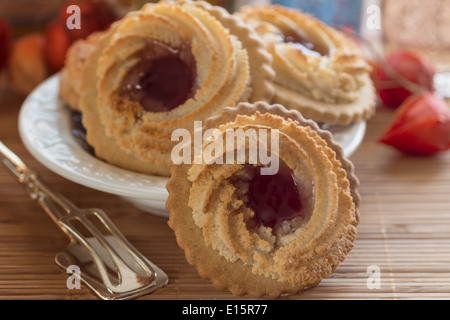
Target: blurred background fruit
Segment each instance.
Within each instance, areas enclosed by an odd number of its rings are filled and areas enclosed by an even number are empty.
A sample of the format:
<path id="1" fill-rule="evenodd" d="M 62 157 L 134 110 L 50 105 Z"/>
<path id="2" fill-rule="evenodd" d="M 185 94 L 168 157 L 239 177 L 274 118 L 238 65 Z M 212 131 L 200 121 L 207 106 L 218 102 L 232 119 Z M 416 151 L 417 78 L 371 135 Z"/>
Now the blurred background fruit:
<path id="1" fill-rule="evenodd" d="M 85 38 L 93 32 L 107 29 L 118 18 L 106 0 L 82 0 L 56 1 L 30 1 L 21 0 L 17 1 L 24 7 L 20 8 L 16 5 L 8 5 L 4 3 L 14 1 L 2 1 L 0 7 L 0 15 L 6 19 L 0 19 L 0 72 L 4 65 L 8 63 L 8 85 L 22 93 L 27 94 L 50 75 L 59 71 L 64 65 L 66 54 L 69 48 L 74 41 Z M 66 20 L 74 13 L 66 9 L 71 5 L 77 5 L 80 9 L 80 29 L 68 29 Z M 33 7 L 36 15 L 30 19 L 30 11 Z M 39 10 L 36 6 L 38 3 L 43 6 Z M 15 36 L 11 41 L 11 29 Z"/>
<path id="2" fill-rule="evenodd" d="M 390 146 L 404 153 L 423 156 L 429 156 L 450 149 L 450 109 L 444 100 L 440 97 L 433 93 L 428 92 L 421 94 L 414 94 L 407 99 L 395 113 L 389 128 L 384 132 L 379 141 Z"/>
<path id="3" fill-rule="evenodd" d="M 62 20 L 56 20 L 51 22 L 47 28 L 45 34 L 44 53 L 45 59 L 51 73 L 54 73 L 60 70 L 64 65 L 66 54 L 69 48 L 73 41 L 69 35 L 66 25 Z"/>
<path id="4" fill-rule="evenodd" d="M 71 29 L 65 28 L 68 34 L 73 41 L 85 38 L 93 32 L 107 29 L 118 17 L 110 6 L 106 0 L 70 0 L 61 8 L 57 20 L 61 21 L 65 25 L 67 21 L 73 13 L 67 10 L 70 5 L 77 5 L 80 9 L 81 15 L 80 19 L 81 23 L 81 29 Z"/>
<path id="5" fill-rule="evenodd" d="M 25 94 L 29 92 L 48 77 L 48 70 L 44 55 L 44 36 L 39 33 L 32 33 L 22 37 L 16 41 L 14 43 L 11 50 L 8 67 L 10 83 L 17 90 Z"/>
<path id="6" fill-rule="evenodd" d="M 70 0 L 65 3 L 59 11 L 58 16 L 50 22 L 46 28 L 45 37 L 44 54 L 51 73 L 58 72 L 64 65 L 65 57 L 68 49 L 73 42 L 80 39 L 84 39 L 93 32 L 105 30 L 118 18 L 105 0 Z M 67 21 L 74 13 L 67 9 L 72 5 L 77 5 L 80 9 L 80 29 L 75 28 L 70 30 L 67 26 Z"/>
<path id="7" fill-rule="evenodd" d="M 422 90 L 427 91 L 434 91 L 434 77 L 436 72 L 433 64 L 417 54 L 409 50 L 399 50 L 389 55 L 381 65 L 376 66 L 373 78 L 378 94 L 385 105 L 391 108 L 398 108 L 409 96 Z M 411 88 L 411 83 L 418 88 Z M 409 83 L 404 83 L 404 80 L 411 82 Z"/>

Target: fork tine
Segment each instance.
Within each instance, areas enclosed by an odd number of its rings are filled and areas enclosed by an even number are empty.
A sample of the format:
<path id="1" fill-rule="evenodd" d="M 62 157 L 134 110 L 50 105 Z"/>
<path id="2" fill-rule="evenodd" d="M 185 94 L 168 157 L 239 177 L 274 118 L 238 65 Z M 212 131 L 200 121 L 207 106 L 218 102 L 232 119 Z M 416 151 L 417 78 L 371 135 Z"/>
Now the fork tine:
<path id="1" fill-rule="evenodd" d="M 127 252 L 129 254 L 138 262 L 142 262 L 142 255 L 136 250 L 134 248 L 110 219 L 102 210 L 98 209 L 92 212 L 114 236 L 121 246 L 125 247 L 129 247 L 132 249 Z M 148 267 L 139 263 L 140 267 L 144 269 Z"/>
<path id="2" fill-rule="evenodd" d="M 100 247 L 95 250 L 92 245 L 88 244 L 89 250 L 99 258 L 99 254 L 98 250 L 104 250 L 114 264 L 119 280 L 119 284 L 116 286 L 112 284 L 105 267 L 104 263 L 98 263 L 96 268 L 101 268 L 100 273 L 105 282 L 107 281 L 110 288 L 115 287 L 115 290 L 121 291 L 122 289 L 124 274 L 135 273 L 141 278 L 145 278 L 149 281 L 153 281 L 154 277 L 154 271 L 150 266 L 145 264 L 142 259 L 133 252 L 134 250 L 119 251 L 117 247 L 113 247 L 112 245 L 92 222 L 87 219 L 87 214 L 93 214 L 98 217 L 99 214 L 104 219 L 106 215 L 100 210 L 87 210 L 73 218 L 72 215 L 66 216 L 64 220 L 68 219 L 69 225 L 71 220 L 76 219 L 84 224 L 88 230 L 100 244 Z M 103 220 L 99 218 L 100 220 L 107 229 L 111 231 L 111 234 L 116 240 L 121 247 L 126 248 L 131 247 L 122 241 L 123 236 L 114 229 L 116 229 L 110 220 L 107 218 Z M 133 259 L 127 259 L 124 254 L 128 255 L 128 257 Z M 139 270 L 135 269 L 138 265 Z M 134 265 L 130 263 L 134 261 Z M 111 222 L 109 225 L 107 221 Z M 98 213 L 100 212 L 104 215 Z"/>
<path id="3" fill-rule="evenodd" d="M 85 247 L 88 251 L 93 261 L 96 266 L 99 273 L 102 281 L 108 289 L 115 286 L 111 282 L 106 269 L 98 251 L 98 249 L 94 248 L 90 242 L 81 234 L 81 232 L 70 223 L 70 220 L 77 219 L 70 216 L 70 219 L 63 219 L 59 221 L 62 226 L 71 234 L 71 238 L 73 239 Z M 93 232 L 94 237 L 100 242 L 102 247 L 104 248 L 104 239 L 101 240 L 95 236 Z M 110 254 L 109 252 L 106 253 Z M 100 237 L 103 238 L 103 236 Z"/>

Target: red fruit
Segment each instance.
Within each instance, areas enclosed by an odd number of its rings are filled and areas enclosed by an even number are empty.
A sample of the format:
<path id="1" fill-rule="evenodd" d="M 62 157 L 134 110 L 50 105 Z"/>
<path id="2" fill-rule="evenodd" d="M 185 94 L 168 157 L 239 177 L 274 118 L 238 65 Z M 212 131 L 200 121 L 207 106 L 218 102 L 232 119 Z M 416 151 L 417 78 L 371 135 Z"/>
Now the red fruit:
<path id="1" fill-rule="evenodd" d="M 72 43 L 72 40 L 67 32 L 67 28 L 65 24 L 58 19 L 50 24 L 47 28 L 45 36 L 44 51 L 44 55 L 49 68 L 52 73 L 58 72 L 64 65 L 65 61 L 66 54 L 69 48 Z"/>
<path id="2" fill-rule="evenodd" d="M 48 75 L 47 67 L 43 52 L 44 38 L 40 33 L 31 33 L 20 38 L 13 44 L 10 55 L 8 67 L 10 81 L 11 85 L 23 93 L 27 94 L 45 79 Z"/>
<path id="3" fill-rule="evenodd" d="M 63 6 L 60 12 L 59 19 L 65 23 L 75 13 L 71 11 L 67 12 L 69 6 L 74 5 L 78 6 L 80 9 L 80 25 L 81 29 L 67 29 L 70 36 L 73 40 L 84 39 L 92 33 L 96 31 L 106 30 L 116 18 L 112 10 L 104 0 L 72 0 Z"/>
<path id="4" fill-rule="evenodd" d="M 11 35 L 9 26 L 6 21 L 1 18 L 0 19 L 0 72 L 6 64 L 8 57 L 11 45 Z"/>
<path id="5" fill-rule="evenodd" d="M 380 142 L 391 146 L 405 153 L 419 155 L 432 155 L 442 151 L 450 150 L 450 109 L 446 102 L 441 98 L 432 93 L 426 93 L 419 95 L 414 95 L 407 99 L 401 107 L 397 111 L 389 129 L 380 137 Z"/>
<path id="6" fill-rule="evenodd" d="M 434 66 L 417 55 L 412 52 L 404 50 L 400 50 L 390 55 L 385 62 L 387 68 L 392 70 L 397 76 L 407 80 L 415 84 L 420 88 L 426 91 L 433 91 L 433 78 L 436 72 Z M 390 73 L 379 66 L 374 74 L 375 78 L 375 83 L 379 96 L 386 106 L 393 108 L 399 107 L 408 97 L 417 92 L 413 92 L 407 89 L 395 80 Z"/>

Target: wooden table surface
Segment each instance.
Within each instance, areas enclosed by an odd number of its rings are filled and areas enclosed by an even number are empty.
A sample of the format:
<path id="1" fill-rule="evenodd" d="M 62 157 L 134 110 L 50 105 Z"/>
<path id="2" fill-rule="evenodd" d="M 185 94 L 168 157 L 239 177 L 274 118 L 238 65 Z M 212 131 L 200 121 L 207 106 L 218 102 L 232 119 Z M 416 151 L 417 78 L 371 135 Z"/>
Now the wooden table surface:
<path id="1" fill-rule="evenodd" d="M 392 110 L 378 109 L 376 116 L 369 121 L 367 133 L 362 145 L 352 157 L 361 184 L 362 204 L 358 237 L 354 248 L 347 258 L 328 279 L 323 280 L 317 288 L 282 299 L 370 299 L 439 298 L 450 299 L 450 152 L 429 158 L 406 157 L 392 149 L 377 143 L 377 139 L 392 117 Z M 105 210 L 109 216 L 134 246 L 168 274 L 170 281 L 166 287 L 140 299 L 234 299 L 233 295 L 215 289 L 210 282 L 201 279 L 194 268 L 188 265 L 165 219 L 144 213 L 118 197 L 90 189 L 68 181 L 50 171 L 34 159 L 25 148 L 20 139 L 17 128 L 18 112 L 24 97 L 3 89 L 0 93 L 0 139 L 41 175 L 48 185 L 61 193 L 82 208 L 99 207 Z M 38 205 L 27 196 L 23 189 L 4 168 L 0 168 L 0 299 L 97 299 L 83 284 L 80 290 L 67 289 L 66 282 L 68 275 L 54 263 L 54 256 L 68 244 L 68 239 Z M 378 266 L 380 273 L 380 289 L 368 289 L 367 282 L 371 266 Z"/>

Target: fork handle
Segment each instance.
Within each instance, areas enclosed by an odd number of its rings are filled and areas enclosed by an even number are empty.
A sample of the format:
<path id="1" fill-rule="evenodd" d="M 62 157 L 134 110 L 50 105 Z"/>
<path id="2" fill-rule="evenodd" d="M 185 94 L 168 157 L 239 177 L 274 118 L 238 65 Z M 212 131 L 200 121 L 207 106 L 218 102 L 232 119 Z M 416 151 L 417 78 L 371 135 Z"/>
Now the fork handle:
<path id="1" fill-rule="evenodd" d="M 14 153 L 0 141 L 0 160 L 4 165 L 17 179 L 17 181 L 24 185 L 27 192 L 32 199 L 37 201 L 45 210 L 50 216 L 63 230 L 67 234 L 72 238 L 67 229 L 61 226 L 60 219 L 74 207 L 67 199 L 49 189 L 39 178 L 36 172 L 31 169 Z M 59 205 L 63 211 L 59 210 L 55 204 Z"/>
<path id="2" fill-rule="evenodd" d="M 21 159 L 0 141 L 0 153 L 2 162 L 9 171 L 15 175 L 17 179 L 21 182 L 23 181 L 23 176 L 29 169 Z"/>

